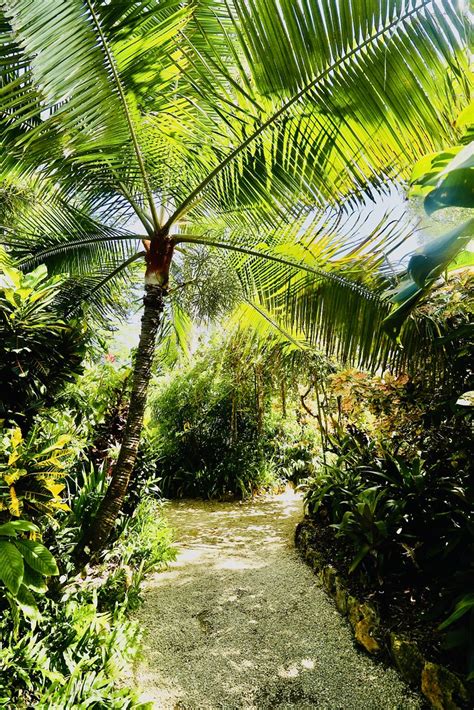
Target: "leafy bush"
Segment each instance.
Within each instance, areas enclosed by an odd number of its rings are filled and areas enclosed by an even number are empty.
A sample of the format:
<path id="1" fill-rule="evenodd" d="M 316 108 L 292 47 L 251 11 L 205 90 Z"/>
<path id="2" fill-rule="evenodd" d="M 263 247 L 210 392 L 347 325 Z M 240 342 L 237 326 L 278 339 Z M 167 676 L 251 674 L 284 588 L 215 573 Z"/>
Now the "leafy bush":
<path id="1" fill-rule="evenodd" d="M 59 573 L 55 560 L 46 547 L 33 537 L 39 535 L 39 528 L 29 521 L 17 519 L 0 525 L 0 602 L 3 595 L 10 605 L 16 633 L 19 623 L 18 610 L 34 621 L 38 621 L 40 617 L 36 601 L 32 592 L 43 594 L 47 591 L 46 578 Z M 25 533 L 30 535 L 25 538 Z"/>
<path id="2" fill-rule="evenodd" d="M 161 493 L 157 468 L 157 459 L 156 446 L 146 427 L 145 428 L 140 447 L 127 491 L 126 497 L 122 509 L 122 514 L 127 517 L 131 516 L 139 505 L 142 500 L 153 497 L 159 498 Z"/>
<path id="3" fill-rule="evenodd" d="M 40 408 L 52 405 L 62 388 L 82 371 L 82 361 L 85 354 L 86 332 L 84 324 L 77 321 L 64 322 L 64 312 L 59 303 L 61 277 L 48 278 L 46 268 L 41 266 L 29 274 L 24 274 L 13 268 L 4 267 L 0 279 L 0 380 L 2 384 L 2 397 L 0 403 L 0 421 L 4 420 L 5 425 L 18 425 L 26 433 Z"/>
<path id="4" fill-rule="evenodd" d="M 383 448 L 377 450 L 373 442 L 364 446 L 354 445 L 349 453 L 343 450 L 334 464 L 324 464 L 315 476 L 309 479 L 305 500 L 310 514 L 334 526 L 341 537 L 347 536 L 354 542 L 355 556 L 353 572 L 369 553 L 378 559 L 373 561 L 372 570 L 365 568 L 366 574 L 382 578 L 385 574 L 392 575 L 405 569 L 411 570 L 415 567 L 430 575 L 441 576 L 439 565 L 443 560 L 443 573 L 447 579 L 458 569 L 466 565 L 474 548 L 472 509 L 469 473 L 461 470 L 441 477 L 418 457 L 409 463 L 401 457 L 395 456 Z"/>
<path id="5" fill-rule="evenodd" d="M 266 445 L 267 450 L 279 479 L 283 482 L 290 482 L 296 485 L 300 483 L 313 475 L 320 464 L 318 443 L 315 429 L 303 423 L 288 418 L 277 418 L 273 426 L 274 434 L 268 438 Z"/>
<path id="6" fill-rule="evenodd" d="M 151 422 L 156 422 L 155 443 L 160 486 L 165 495 L 216 497 L 230 495 L 245 497 L 255 490 L 269 486 L 276 480 L 273 463 L 268 453 L 268 445 L 276 432 L 274 424 L 265 416 L 263 402 L 266 392 L 256 393 L 253 371 L 242 373 L 229 366 L 225 349 L 215 349 L 203 354 L 191 365 L 165 378 L 151 401 Z"/>
<path id="7" fill-rule="evenodd" d="M 305 498 L 308 511 L 328 533 L 335 530 L 336 557 L 357 586 L 362 586 L 392 613 L 396 604 L 405 610 L 415 604 L 425 614 L 428 608 L 432 624 L 438 624 L 439 638 L 457 660 L 457 668 L 461 666 L 460 655 L 464 649 L 468 676 L 474 673 L 473 632 L 466 621 L 471 613 L 469 603 L 474 575 L 474 497 L 470 451 L 472 438 L 472 408 L 458 404 L 461 395 L 472 386 L 472 343 L 469 339 L 473 309 L 473 281 L 461 276 L 436 292 L 423 307 L 428 315 L 432 313 L 449 355 L 447 369 L 436 379 L 429 379 L 423 371 L 414 376 L 385 374 L 376 376 L 354 370 L 340 370 L 327 378 L 324 406 L 329 415 L 330 427 L 326 434 L 328 444 L 324 462 L 309 480 Z"/>
<path id="8" fill-rule="evenodd" d="M 23 514 L 33 517 L 51 515 L 56 511 L 69 509 L 60 496 L 65 488 L 63 481 L 68 462 L 71 458 L 72 453 L 66 446 L 72 438 L 68 435 L 62 435 L 52 442 L 40 442 L 35 429 L 24 440 L 20 427 L 5 431 L 0 426 L 0 518 L 18 517 Z"/>
<path id="9" fill-rule="evenodd" d="M 99 607 L 113 610 L 118 606 L 124 610 L 129 611 L 138 607 L 142 601 L 140 588 L 143 580 L 148 573 L 175 559 L 175 550 L 171 547 L 172 533 L 161 516 L 161 504 L 154 499 L 144 498 L 137 506 L 132 517 L 122 516 L 118 523 L 118 528 L 122 530 L 115 544 L 104 556 L 108 576 L 98 590 Z"/>
<path id="10" fill-rule="evenodd" d="M 82 707 L 103 708 L 144 708 L 130 690 L 117 688 L 117 681 L 126 663 L 131 663 L 139 651 L 139 638 L 137 626 L 123 618 L 122 614 L 101 613 L 97 610 L 97 597 L 86 590 L 66 590 L 59 603 L 48 603 L 42 610 L 43 621 L 41 627 L 35 632 L 23 625 L 19 639 L 13 636 L 7 616 L 0 623 L 0 705 L 18 708 L 78 708 Z"/>
<path id="11" fill-rule="evenodd" d="M 113 548 L 107 551 L 104 561 L 84 577 L 75 573 L 71 564 L 61 559 L 63 573 L 60 586 L 53 587 L 52 592 L 40 601 L 41 623 L 35 630 L 23 616 L 15 619 L 11 610 L 3 615 L 0 625 L 0 704 L 8 707 L 69 708 L 89 707 L 96 708 L 137 709 L 148 707 L 139 703 L 134 692 L 118 687 L 124 668 L 133 662 L 140 650 L 140 633 L 136 624 L 128 620 L 127 614 L 141 603 L 140 587 L 146 573 L 174 558 L 170 531 L 159 515 L 160 507 L 156 501 L 144 500 L 126 523 Z M 65 547 L 63 536 L 68 539 L 68 530 L 64 522 L 62 531 L 58 531 L 59 551 L 64 556 Z M 20 629 L 21 634 L 15 633 L 15 623 Z"/>

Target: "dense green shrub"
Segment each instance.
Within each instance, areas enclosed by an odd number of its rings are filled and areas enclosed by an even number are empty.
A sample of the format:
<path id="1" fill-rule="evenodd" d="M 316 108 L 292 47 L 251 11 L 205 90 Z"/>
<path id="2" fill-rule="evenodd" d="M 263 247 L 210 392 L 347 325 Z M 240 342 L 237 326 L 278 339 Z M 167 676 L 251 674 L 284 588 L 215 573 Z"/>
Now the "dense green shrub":
<path id="1" fill-rule="evenodd" d="M 96 599 L 92 595 L 89 600 L 83 591 L 67 591 L 59 602 L 49 603 L 43 610 L 41 625 L 35 630 L 23 625 L 19 635 L 13 636 L 9 616 L 4 616 L 0 623 L 0 706 L 11 708 L 78 708 L 82 707 L 103 708 L 140 708 L 132 691 L 119 688 L 116 682 L 126 663 L 131 662 L 138 652 L 139 637 L 136 625 L 128 621 L 120 614 L 102 613 L 98 611 Z"/>
<path id="2" fill-rule="evenodd" d="M 462 644 L 469 653 L 468 672 L 474 673 L 474 658 L 469 650 L 474 644 L 472 631 L 465 633 L 474 578 L 474 483 L 470 451 L 472 443 L 472 409 L 457 403 L 461 395 L 472 386 L 472 345 L 468 335 L 473 309 L 473 284 L 459 276 L 456 291 L 451 284 L 434 295 L 426 309 L 440 319 L 450 353 L 450 367 L 434 381 L 421 372 L 415 377 L 385 374 L 375 376 L 354 370 L 342 370 L 329 376 L 324 406 L 330 415 L 331 425 L 326 433 L 327 447 L 325 460 L 308 481 L 306 500 L 308 512 L 324 527 L 335 531 L 342 558 L 350 550 L 347 572 L 368 590 L 387 599 L 408 592 L 413 604 L 429 595 L 433 605 L 432 616 L 440 625 L 440 633 L 446 630 L 445 643 L 451 648 Z"/>
<path id="3" fill-rule="evenodd" d="M 136 468 L 137 481 L 147 471 L 148 477 L 152 473 L 150 465 L 154 460 L 155 473 L 162 492 L 165 496 L 242 497 L 286 481 L 298 482 L 314 471 L 315 430 L 295 420 L 296 403 L 292 391 L 285 392 L 285 407 L 290 411 L 282 412 L 281 389 L 284 373 L 276 367 L 275 357 L 261 350 L 258 344 L 232 338 L 222 344 L 213 344 L 195 355 L 191 362 L 159 379 L 151 390 L 149 422 L 143 452 Z"/>
<path id="4" fill-rule="evenodd" d="M 362 562 L 366 573 L 381 578 L 386 574 L 394 575 L 405 570 L 422 570 L 427 574 L 436 576 L 445 575 L 447 579 L 459 568 L 466 565 L 474 550 L 474 540 L 472 534 L 472 503 L 470 499 L 468 474 L 461 471 L 440 477 L 433 469 L 429 469 L 419 457 L 408 462 L 385 451 L 374 455 L 372 447 L 373 459 L 369 467 L 363 461 L 363 451 L 358 465 L 354 457 L 341 457 L 333 464 L 323 465 L 314 478 L 310 479 L 306 500 L 310 513 L 327 519 L 337 529 L 340 536 L 346 536 L 353 540 L 356 555 L 353 570 Z"/>
<path id="5" fill-rule="evenodd" d="M 6 424 L 17 424 L 26 433 L 39 409 L 53 404 L 60 391 L 82 371 L 82 363 L 85 353 L 87 332 L 83 322 L 69 320 L 67 324 L 64 319 L 64 309 L 59 302 L 61 277 L 48 278 L 46 268 L 42 266 L 27 275 L 15 269 L 3 267 L 0 277 L 0 381 L 1 385 L 0 418 Z"/>
<path id="6" fill-rule="evenodd" d="M 249 495 L 252 491 L 272 484 L 275 479 L 273 467 L 266 453 L 266 442 L 274 433 L 268 429 L 262 409 L 263 405 L 256 394 L 253 374 L 233 371 L 225 357 L 225 350 L 215 349 L 205 353 L 189 366 L 164 378 L 159 389 L 151 398 L 151 421 L 156 424 L 155 438 L 161 489 L 165 495 L 198 496 Z M 267 395 L 262 390 L 261 399 Z"/>
<path id="7" fill-rule="evenodd" d="M 57 534 L 59 545 L 56 550 L 63 574 L 60 585 L 54 585 L 39 604 L 41 616 L 37 616 L 33 625 L 25 617 L 16 620 L 11 609 L 5 609 L 0 622 L 0 706 L 22 708 L 76 708 L 80 707 L 130 709 L 144 708 L 131 690 L 121 688 L 118 682 L 124 668 L 136 658 L 140 648 L 140 634 L 136 624 L 127 619 L 127 614 L 141 603 L 140 586 L 146 573 L 174 558 L 169 530 L 159 515 L 159 503 L 145 499 L 127 523 L 113 548 L 108 550 L 102 563 L 85 575 L 75 574 L 73 564 L 64 559 L 68 548 L 63 542 L 69 538 L 66 522 Z"/>

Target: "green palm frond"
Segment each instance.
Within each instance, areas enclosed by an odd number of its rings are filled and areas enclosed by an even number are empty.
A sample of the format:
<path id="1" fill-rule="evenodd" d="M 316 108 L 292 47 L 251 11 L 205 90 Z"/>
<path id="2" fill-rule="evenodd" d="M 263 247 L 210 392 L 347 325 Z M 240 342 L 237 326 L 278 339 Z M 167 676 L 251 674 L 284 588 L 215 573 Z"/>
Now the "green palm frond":
<path id="1" fill-rule="evenodd" d="M 58 189 L 41 179 L 28 182 L 29 190 L 29 204 L 22 205 L 0 228 L 1 232 L 0 240 L 25 272 L 44 262 L 52 274 L 69 272 L 86 273 L 96 264 L 105 262 L 112 257 L 116 260 L 128 258 L 132 253 L 136 253 L 139 237 L 132 233 L 109 226 L 95 219 L 86 211 L 77 207 Z"/>
<path id="2" fill-rule="evenodd" d="M 297 7 L 291 2 L 241 2 L 234 0 L 235 25 L 251 80 L 258 89 L 265 109 L 255 122 L 244 122 L 240 141 L 230 140 L 236 146 L 200 157 L 205 178 L 189 192 L 189 180 L 185 185 L 186 196 L 169 220 L 168 225 L 186 214 L 198 198 L 197 214 L 241 205 L 283 211 L 293 209 L 296 194 L 301 204 L 323 205 L 329 200 L 333 203 L 342 196 L 356 196 L 370 187 L 379 188 L 387 178 L 403 171 L 431 145 L 438 144 L 452 132 L 445 119 L 447 99 L 454 105 L 468 92 L 464 29 L 461 13 L 450 0 L 441 3 L 430 0 L 381 3 L 377 0 L 322 3 L 308 0 Z M 302 13 L 297 22 L 291 22 L 291 13 Z M 208 74 L 208 67 L 202 67 L 202 74 Z"/>
<path id="3" fill-rule="evenodd" d="M 32 3 L 27 0 L 20 0 L 14 3 L 4 3 L 5 14 L 9 21 L 14 35 L 23 48 L 44 101 L 44 108 L 56 114 L 48 120 L 54 124 L 57 119 L 68 128 L 76 131 L 80 123 L 81 130 L 77 138 L 83 141 L 92 136 L 100 142 L 108 143 L 119 142 L 127 139 L 123 113 L 119 100 L 113 90 L 101 48 L 98 43 L 88 3 L 77 0 L 67 0 L 63 2 L 38 2 Z M 29 143 L 36 132 L 27 134 Z M 48 46 L 48 52 L 43 51 Z"/>
<path id="4" fill-rule="evenodd" d="M 136 97 L 130 92 L 145 80 L 149 86 L 151 66 L 157 80 L 169 63 L 170 44 L 190 17 L 191 8 L 183 8 L 182 3 L 171 0 L 167 2 L 103 3 L 96 0 L 70 0 L 32 3 L 26 0 L 15 3 L 5 3 L 4 16 L 7 32 L 23 50 L 11 68 L 11 77 L 5 88 L 13 97 L 22 90 L 17 81 L 26 69 L 38 91 L 36 102 L 32 99 L 30 110 L 35 119 L 34 126 L 23 124 L 23 135 L 17 142 L 18 149 L 25 148 L 21 158 L 35 162 L 48 151 L 49 162 L 48 171 L 60 171 L 77 185 L 77 179 L 85 171 L 88 175 L 86 182 L 102 186 L 101 173 L 106 172 L 115 176 L 115 191 L 118 189 L 116 175 L 133 189 L 138 179 L 156 225 L 158 220 L 152 195 L 148 172 L 137 136 L 137 117 Z"/>
<path id="5" fill-rule="evenodd" d="M 116 321 L 124 321 L 130 315 L 130 297 L 136 282 L 133 272 L 133 264 L 138 260 L 143 258 L 142 252 L 133 255 L 126 260 L 110 260 L 83 273 L 74 273 L 64 280 L 57 298 L 57 304 L 67 318 L 75 317 L 79 313 L 85 313 L 90 320 L 97 321 L 104 327 L 110 327 L 111 320 Z"/>
<path id="6" fill-rule="evenodd" d="M 382 279 L 370 287 L 362 283 L 340 277 L 336 280 L 319 279 L 309 275 L 295 289 L 290 282 L 286 292 L 278 294 L 276 299 L 270 292 L 260 297 L 256 295 L 245 311 L 239 311 L 242 326 L 255 331 L 263 341 L 286 343 L 286 349 L 324 353 L 326 357 L 345 365 L 356 366 L 373 372 L 388 369 L 393 372 L 417 372 L 432 378 L 443 378 L 449 375 L 451 353 L 444 339 L 445 331 L 436 318 L 419 309 L 403 322 L 398 339 L 394 340 L 387 334 L 384 321 L 390 312 L 391 305 L 386 294 L 387 282 Z"/>
<path id="7" fill-rule="evenodd" d="M 282 325 L 271 311 L 267 310 L 263 304 L 260 304 L 255 301 L 246 300 L 240 306 L 235 309 L 230 321 L 230 327 L 236 326 L 239 330 L 252 332 L 259 338 L 259 347 L 263 347 L 266 344 L 271 343 L 272 347 L 278 347 L 287 353 L 295 351 L 304 351 L 309 349 L 309 345 L 302 333 L 297 331 L 293 323 L 290 330 Z"/>

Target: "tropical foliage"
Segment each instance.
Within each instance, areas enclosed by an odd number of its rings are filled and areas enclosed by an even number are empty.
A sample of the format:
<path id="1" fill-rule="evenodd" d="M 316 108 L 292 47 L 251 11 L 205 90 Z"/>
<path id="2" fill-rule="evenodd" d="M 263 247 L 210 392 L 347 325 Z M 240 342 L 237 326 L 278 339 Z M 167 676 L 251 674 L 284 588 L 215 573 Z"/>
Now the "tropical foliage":
<path id="1" fill-rule="evenodd" d="M 360 316 L 350 321 L 361 326 L 360 288 L 340 279 L 380 265 L 388 235 L 384 220 L 370 239 L 358 237 L 356 228 L 345 232 L 328 212 L 330 205 L 342 212 L 371 192 L 383 191 L 388 177 L 407 176 L 410 165 L 425 152 L 455 138 L 447 115 L 465 107 L 468 88 L 463 15 L 450 1 L 365 2 L 305 3 L 248 2 L 207 0 L 195 4 L 142 0 L 132 3 L 69 0 L 62 6 L 22 2 L 4 5 L 3 115 L 0 130 L 4 148 L 3 171 L 20 194 L 32 190 L 31 208 L 18 213 L 4 231 L 7 244 L 25 270 L 43 261 L 53 273 L 66 270 L 78 277 L 90 300 L 141 258 L 147 263 L 145 313 L 123 450 L 97 522 L 93 548 L 102 545 L 121 506 L 136 456 L 151 362 L 175 247 L 186 250 L 186 244 L 202 244 L 234 251 L 233 263 L 250 299 L 259 301 L 272 291 L 272 310 L 281 310 L 282 293 L 300 294 L 308 278 L 319 285 L 317 303 L 339 303 L 308 313 L 313 325 L 328 340 L 335 310 L 341 310 L 341 290 Z M 391 348 L 385 339 L 364 340 L 365 359 Z M 346 355 L 354 350 L 352 332 L 338 331 Z M 377 300 L 364 291 L 369 316 Z M 140 223 L 140 231 L 131 231 L 131 217 Z"/>
<path id="2" fill-rule="evenodd" d="M 18 538 L 12 542 L 25 554 L 25 577 L 10 612 L 2 609 L 0 649 L 0 699 L 5 706 L 23 708 L 33 705 L 38 708 L 95 706 L 99 707 L 144 709 L 148 705 L 138 702 L 138 694 L 122 685 L 123 670 L 137 657 L 141 646 L 139 628 L 128 619 L 128 613 L 141 603 L 140 586 L 145 574 L 173 557 L 170 547 L 170 530 L 162 523 L 157 523 L 157 503 L 144 501 L 138 514 L 129 521 L 128 528 L 112 558 L 85 579 L 73 575 L 64 558 L 65 549 L 61 547 L 62 585 L 46 588 L 42 575 L 58 574 L 50 553 L 39 543 Z M 36 526 L 24 521 L 5 524 L 14 528 L 19 536 L 23 535 L 21 523 L 29 530 Z M 32 594 L 24 586 L 43 593 L 36 608 Z M 67 526 L 63 526 L 59 537 L 68 539 Z M 0 535 L 5 532 L 2 525 Z"/>
<path id="3" fill-rule="evenodd" d="M 427 380 L 421 372 L 416 376 L 371 375 L 354 369 L 338 371 L 328 377 L 323 407 L 327 412 L 327 457 L 307 483 L 306 501 L 309 514 L 316 519 L 326 538 L 323 544 L 354 586 L 371 596 L 392 624 L 401 615 L 418 614 L 418 621 L 412 620 L 419 633 L 430 636 L 439 658 L 442 646 L 451 649 L 451 661 L 472 677 L 472 635 L 465 625 L 472 580 L 472 566 L 474 538 L 472 498 L 472 470 L 469 451 L 472 434 L 472 409 L 460 396 L 472 383 L 472 344 L 467 327 L 472 321 L 472 277 L 457 277 L 457 291 L 452 284 L 432 294 L 426 307 L 443 321 L 455 346 L 451 353 L 451 372 L 437 381 Z"/>
<path id="4" fill-rule="evenodd" d="M 35 621 L 41 618 L 32 592 L 43 593 L 47 591 L 47 587 L 45 577 L 59 574 L 58 568 L 52 555 L 42 543 L 30 537 L 24 537 L 24 533 L 35 536 L 40 532 L 39 528 L 28 520 L 17 519 L 1 524 L 0 529 L 0 580 L 3 584 L 5 597 L 11 606 L 15 634 L 19 626 L 17 605 L 26 616 Z"/>
<path id="5" fill-rule="evenodd" d="M 290 480 L 296 483 L 311 467 L 311 455 L 308 451 L 308 442 L 316 437 L 315 433 L 296 420 L 296 388 L 292 380 L 290 367 L 285 373 L 283 360 L 277 365 L 275 349 L 266 351 L 241 332 L 219 345 L 215 340 L 195 354 L 191 362 L 159 379 L 152 387 L 146 436 L 149 442 L 148 456 L 154 463 L 155 477 L 162 493 L 167 496 L 229 497 L 247 497 L 256 491 L 274 488 Z"/>
<path id="6" fill-rule="evenodd" d="M 72 320 L 65 321 L 65 311 L 60 302 L 61 288 L 64 282 L 58 277 L 48 278 L 46 268 L 42 266 L 24 276 L 18 269 L 5 267 L 0 277 L 0 380 L 2 384 L 2 395 L 0 403 L 0 419 L 6 424 L 16 423 L 25 433 L 31 425 L 32 419 L 39 409 L 52 404 L 54 398 L 66 384 L 81 372 L 81 363 L 85 354 L 86 330 L 85 323 Z"/>
<path id="7" fill-rule="evenodd" d="M 463 3 L 446 0 L 50 0 L 0 2 L 0 612 L 0 706 L 142 708 L 131 691 L 120 689 L 117 678 L 139 649 L 139 635 L 127 615 L 140 604 L 143 576 L 173 558 L 170 532 L 161 517 L 158 495 L 246 496 L 284 482 L 306 479 L 308 511 L 350 580 L 380 600 L 437 597 L 431 614 L 446 645 L 472 653 L 472 640 L 462 624 L 472 613 L 472 483 L 468 473 L 469 395 L 472 388 L 472 283 L 464 267 L 439 289 L 445 271 L 470 264 L 467 242 L 472 235 L 473 117 L 468 66 L 469 14 Z M 390 197 L 409 183 L 431 216 L 455 208 L 454 224 L 406 260 L 418 232 L 412 220 L 393 211 Z M 139 298 L 143 303 L 140 337 L 132 357 L 122 367 L 110 350 L 114 323 L 131 314 Z M 223 343 L 196 347 L 195 319 L 203 341 L 215 325 Z"/>
<path id="8" fill-rule="evenodd" d="M 7 431 L 0 430 L 3 435 L 0 446 L 0 518 L 6 513 L 10 516 L 19 517 L 26 512 L 31 517 L 52 514 L 58 510 L 68 509 L 62 501 L 61 494 L 65 487 L 63 481 L 68 460 L 72 459 L 72 452 L 66 448 L 71 436 L 63 435 L 53 442 L 41 447 L 39 451 L 34 450 L 38 431 L 33 430 L 27 441 L 23 439 L 20 428 Z"/>

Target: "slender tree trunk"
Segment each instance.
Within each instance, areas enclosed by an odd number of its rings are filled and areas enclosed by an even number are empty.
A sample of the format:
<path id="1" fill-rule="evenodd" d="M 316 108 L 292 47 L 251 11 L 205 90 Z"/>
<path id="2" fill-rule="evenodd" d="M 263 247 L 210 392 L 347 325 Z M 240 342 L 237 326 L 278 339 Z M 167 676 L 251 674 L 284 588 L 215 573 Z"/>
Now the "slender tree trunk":
<path id="1" fill-rule="evenodd" d="M 148 387 L 151 375 L 157 335 L 164 306 L 165 287 L 157 284 L 149 284 L 145 286 L 144 306 L 139 343 L 136 354 L 130 403 L 122 445 L 109 487 L 101 503 L 96 516 L 77 548 L 75 553 L 78 564 L 84 564 L 103 548 L 114 526 L 124 500 L 137 455 L 147 398 Z"/>
<path id="2" fill-rule="evenodd" d="M 262 380 L 260 367 L 257 365 L 255 368 L 255 393 L 256 397 L 257 419 L 257 432 L 260 438 L 263 431 L 264 407 L 264 396 L 262 384 Z"/>
<path id="3" fill-rule="evenodd" d="M 287 416 L 286 397 L 286 387 L 284 378 L 284 374 L 282 372 L 281 376 L 280 387 L 281 396 L 282 416 L 285 420 Z"/>

